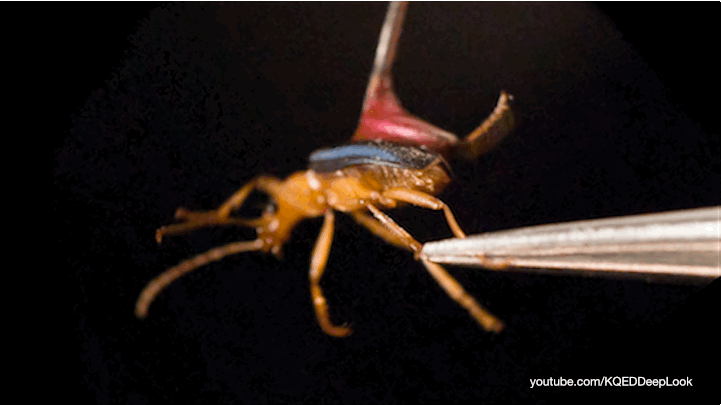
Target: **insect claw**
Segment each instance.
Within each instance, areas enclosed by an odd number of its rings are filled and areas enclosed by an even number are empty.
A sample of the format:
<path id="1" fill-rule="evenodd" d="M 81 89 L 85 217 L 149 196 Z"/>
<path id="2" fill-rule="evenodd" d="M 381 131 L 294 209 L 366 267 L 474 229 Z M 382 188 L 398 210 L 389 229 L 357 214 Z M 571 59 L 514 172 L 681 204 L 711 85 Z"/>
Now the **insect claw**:
<path id="1" fill-rule="evenodd" d="M 346 332 L 346 334 L 342 336 L 343 338 L 348 337 L 352 335 L 354 331 L 353 330 L 350 326 L 350 324 L 346 322 L 345 322 L 338 328 L 345 330 Z"/>
<path id="2" fill-rule="evenodd" d="M 323 331 L 327 334 L 333 337 L 340 338 L 344 338 L 349 336 L 353 333 L 353 329 L 349 327 L 348 327 L 346 323 L 340 326 L 328 325 L 330 326 L 322 326 Z"/>
<path id="3" fill-rule="evenodd" d="M 492 321 L 488 324 L 487 325 L 483 325 L 486 329 L 487 330 L 491 332 L 498 333 L 502 332 L 505 328 L 505 323 L 499 319 L 494 317 Z"/>
<path id="4" fill-rule="evenodd" d="M 162 238 L 164 233 L 164 228 L 166 227 L 162 227 L 158 229 L 157 228 L 155 235 L 155 239 L 158 244 L 159 244 L 162 242 Z"/>

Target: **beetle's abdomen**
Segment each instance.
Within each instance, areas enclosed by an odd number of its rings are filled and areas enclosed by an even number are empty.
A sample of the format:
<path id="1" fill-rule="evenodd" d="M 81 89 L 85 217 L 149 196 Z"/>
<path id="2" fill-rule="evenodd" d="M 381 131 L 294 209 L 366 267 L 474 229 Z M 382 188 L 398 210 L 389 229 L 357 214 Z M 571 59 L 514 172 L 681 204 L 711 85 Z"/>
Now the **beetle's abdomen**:
<path id="1" fill-rule="evenodd" d="M 309 169 L 319 173 L 326 173 L 344 169 L 353 165 L 376 165 L 421 170 L 443 157 L 427 149 L 414 146 L 406 146 L 383 141 L 367 141 L 330 148 L 316 150 L 309 156 Z"/>

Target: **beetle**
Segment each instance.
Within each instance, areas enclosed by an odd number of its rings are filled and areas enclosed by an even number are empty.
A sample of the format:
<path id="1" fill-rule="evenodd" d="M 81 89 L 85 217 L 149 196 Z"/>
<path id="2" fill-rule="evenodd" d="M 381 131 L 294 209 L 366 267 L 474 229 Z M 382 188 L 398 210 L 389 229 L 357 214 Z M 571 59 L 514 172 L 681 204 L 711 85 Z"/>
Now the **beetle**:
<path id="1" fill-rule="evenodd" d="M 146 318 L 150 305 L 161 290 L 186 273 L 229 255 L 249 251 L 260 251 L 280 256 L 282 247 L 290 238 L 291 232 L 302 220 L 323 217 L 323 224 L 312 253 L 309 275 L 311 297 L 318 324 L 325 333 L 334 337 L 347 337 L 352 331 L 350 327 L 333 323 L 330 319 L 327 302 L 320 287 L 320 281 L 326 267 L 333 238 L 335 211 L 346 213 L 374 234 L 392 245 L 412 251 L 443 289 L 459 304 L 466 309 L 485 331 L 501 332 L 504 324 L 476 301 L 443 267 L 430 261 L 421 253 L 422 245 L 383 211 L 408 204 L 442 212 L 455 237 L 465 237 L 450 208 L 436 196 L 451 182 L 451 173 L 447 158 L 456 151 L 468 158 L 474 158 L 491 149 L 513 130 L 515 120 L 511 107 L 512 96 L 502 91 L 495 109 L 476 129 L 462 139 L 411 114 L 403 108 L 393 90 L 391 68 L 407 4 L 394 2 L 389 7 L 380 37 L 373 69 L 367 89 L 358 126 L 348 145 L 317 150 L 310 155 L 308 169 L 294 173 L 283 180 L 269 176 L 259 176 L 243 186 L 214 211 L 193 211 L 180 207 L 174 215 L 181 223 L 164 226 L 156 231 L 156 239 L 159 244 L 165 235 L 175 235 L 203 227 L 223 225 L 235 225 L 255 228 L 258 236 L 256 240 L 230 243 L 210 250 L 173 266 L 147 284 L 136 303 L 135 313 L 138 318 Z M 246 200 L 255 189 L 267 194 L 272 201 L 259 218 L 242 219 L 231 216 Z M 489 267 L 500 267 L 504 264 L 489 263 Z"/>

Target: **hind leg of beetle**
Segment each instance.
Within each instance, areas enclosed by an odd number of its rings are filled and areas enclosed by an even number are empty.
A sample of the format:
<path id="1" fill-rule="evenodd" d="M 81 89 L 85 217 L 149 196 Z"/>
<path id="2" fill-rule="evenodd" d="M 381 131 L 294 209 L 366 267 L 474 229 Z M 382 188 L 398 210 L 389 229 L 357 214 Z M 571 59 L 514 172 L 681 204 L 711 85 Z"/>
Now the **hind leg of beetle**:
<path id="1" fill-rule="evenodd" d="M 366 203 L 365 206 L 373 215 L 380 225 L 381 227 L 385 227 L 390 234 L 389 237 L 384 236 L 379 227 L 374 226 L 372 227 L 366 226 L 369 230 L 389 243 L 397 246 L 402 245 L 406 249 L 410 250 L 414 253 L 414 257 L 418 260 L 420 257 L 420 253 L 422 248 L 422 244 L 413 238 L 405 229 L 398 225 L 395 221 L 372 204 Z"/>
<path id="2" fill-rule="evenodd" d="M 484 120 L 482 124 L 463 139 L 459 144 L 458 150 L 468 159 L 474 159 L 496 146 L 505 137 L 511 133 L 516 124 L 515 119 L 510 103 L 513 97 L 504 91 L 502 91 L 494 111 Z"/>
<path id="3" fill-rule="evenodd" d="M 460 227 L 449 207 L 441 200 L 433 196 L 416 190 L 401 188 L 393 188 L 383 192 L 382 195 L 394 200 L 406 202 L 413 205 L 434 210 L 442 210 L 445 216 L 447 222 L 454 235 L 459 238 L 463 238 L 466 236 Z"/>
<path id="4" fill-rule="evenodd" d="M 402 240 L 396 236 L 396 234 L 392 232 L 372 216 L 356 211 L 350 212 L 350 214 L 356 222 L 363 226 L 376 236 L 390 244 L 396 247 L 403 249 L 411 250 L 406 241 Z"/>
<path id="5" fill-rule="evenodd" d="M 352 331 L 349 327 L 333 325 L 330 319 L 327 302 L 320 287 L 319 283 L 325 270 L 332 242 L 334 230 L 334 212 L 329 208 L 324 215 L 324 222 L 312 253 L 309 275 L 311 296 L 317 319 L 318 322 L 324 332 L 331 336 L 340 338 L 348 336 Z"/>
<path id="6" fill-rule="evenodd" d="M 421 260 L 428 271 L 451 298 L 468 311 L 484 330 L 498 333 L 502 331 L 505 326 L 503 322 L 478 303 L 471 295 L 467 293 L 461 285 L 441 266 L 426 259 L 421 256 Z"/>
<path id="7" fill-rule="evenodd" d="M 387 215 L 370 204 L 366 204 L 367 207 L 382 226 L 387 228 L 387 232 L 391 235 L 387 240 L 382 233 L 377 227 L 371 228 L 364 222 L 359 222 L 364 225 L 376 235 L 386 240 L 390 243 L 396 245 L 401 242 L 407 243 L 406 248 L 415 252 L 416 256 L 424 265 L 428 271 L 436 281 L 452 299 L 468 311 L 471 315 L 484 330 L 498 333 L 504 328 L 504 324 L 501 320 L 497 318 L 481 305 L 469 294 L 465 290 L 443 267 L 435 263 L 429 261 L 420 254 L 422 245 Z"/>
<path id="8" fill-rule="evenodd" d="M 466 236 L 459 225 L 448 205 L 439 199 L 433 196 L 416 190 L 400 188 L 395 188 L 384 191 L 382 196 L 398 201 L 402 201 L 417 206 L 434 210 L 443 210 L 445 216 L 448 224 L 454 234 L 458 238 L 465 238 Z M 494 270 L 501 270 L 509 267 L 509 263 L 505 261 L 492 260 L 483 255 L 479 255 L 477 258 L 482 266 Z"/>

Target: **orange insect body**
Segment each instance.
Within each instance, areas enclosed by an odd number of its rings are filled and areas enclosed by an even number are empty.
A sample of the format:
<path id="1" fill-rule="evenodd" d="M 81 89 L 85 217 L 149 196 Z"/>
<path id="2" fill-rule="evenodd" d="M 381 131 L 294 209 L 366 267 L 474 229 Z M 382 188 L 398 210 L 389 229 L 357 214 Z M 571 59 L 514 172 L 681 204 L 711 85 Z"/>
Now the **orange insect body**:
<path id="1" fill-rule="evenodd" d="M 281 247 L 289 240 L 292 231 L 301 220 L 323 216 L 328 209 L 347 213 L 366 210 L 365 204 L 369 202 L 387 209 L 394 208 L 398 205 L 398 201 L 382 196 L 385 191 L 398 188 L 417 191 L 432 195 L 440 193 L 450 182 L 451 178 L 445 167 L 443 159 L 439 156 L 437 161 L 422 169 L 411 169 L 369 164 L 353 165 L 327 173 L 310 170 L 295 172 L 282 181 L 273 177 L 261 176 L 249 184 L 273 197 L 275 209 L 267 212 L 255 222 L 249 221 L 247 225 L 256 226 L 259 239 L 263 241 L 262 251 L 271 252 L 279 256 Z M 161 228 L 160 233 L 175 233 L 186 229 L 181 225 Z M 236 194 L 243 199 L 248 195 L 244 188 Z M 221 218 L 216 224 L 226 223 Z"/>
<path id="2" fill-rule="evenodd" d="M 326 301 L 319 286 L 319 282 L 325 267 L 332 239 L 333 210 L 349 213 L 361 224 L 390 243 L 419 253 L 422 246 L 377 208 L 392 209 L 403 203 L 411 203 L 433 209 L 443 210 L 456 237 L 464 235 L 447 206 L 432 196 L 440 192 L 451 180 L 445 160 L 439 155 L 412 147 L 405 147 L 379 142 L 371 147 L 370 152 L 392 150 L 411 151 L 432 159 L 424 168 L 407 167 L 410 163 L 399 160 L 397 155 L 390 155 L 394 162 L 378 160 L 372 164 L 353 164 L 326 172 L 318 172 L 312 169 L 294 173 L 284 180 L 266 176 L 258 177 L 239 190 L 217 210 L 206 212 L 193 212 L 180 208 L 175 216 L 187 222 L 163 227 L 157 231 L 156 238 L 161 241 L 163 235 L 180 233 L 202 226 L 231 224 L 255 227 L 258 235 L 257 241 L 228 245 L 207 252 L 170 269 L 147 286 L 137 303 L 136 314 L 140 317 L 146 317 L 148 307 L 158 292 L 177 277 L 209 262 L 240 251 L 259 250 L 272 253 L 279 257 L 283 245 L 288 241 L 295 226 L 304 219 L 325 216 L 324 226 L 314 250 L 310 276 L 312 296 L 319 322 L 325 332 L 334 336 L 341 337 L 350 334 L 350 328 L 334 326 L 329 319 Z M 231 211 L 241 206 L 254 188 L 271 195 L 275 205 L 273 209 L 267 209 L 260 218 L 250 220 L 238 219 L 230 216 Z M 331 162 L 332 166 L 347 164 L 347 160 Z M 366 215 L 364 211 L 371 211 L 376 219 Z M 321 159 L 323 165 L 328 163 L 328 159 Z"/>

